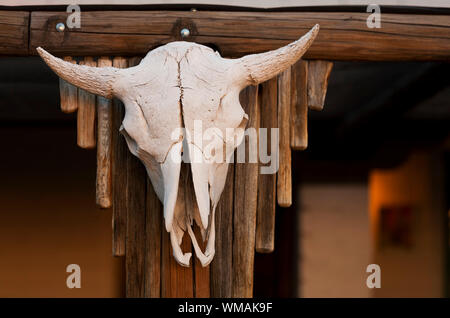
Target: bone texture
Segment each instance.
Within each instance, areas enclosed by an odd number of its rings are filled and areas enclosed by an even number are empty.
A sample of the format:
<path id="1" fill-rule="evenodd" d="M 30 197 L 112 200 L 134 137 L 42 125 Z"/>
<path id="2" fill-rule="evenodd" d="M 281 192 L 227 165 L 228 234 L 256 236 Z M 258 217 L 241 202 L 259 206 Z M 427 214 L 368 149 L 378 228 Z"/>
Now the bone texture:
<path id="1" fill-rule="evenodd" d="M 59 82 L 60 92 L 61 110 L 65 113 L 72 113 L 76 111 L 78 107 L 78 91 L 77 87 L 71 84 L 60 78 Z M 68 57 L 64 57 L 64 61 L 70 62 L 71 63 L 76 64 L 76 61 L 72 59 L 69 55 Z"/>
<path id="2" fill-rule="evenodd" d="M 77 143 L 81 148 L 88 149 L 93 149 L 96 145 L 95 118 L 96 120 L 96 96 L 88 91 L 79 88 L 78 93 L 78 101 L 77 124 Z M 85 57 L 84 60 L 80 61 L 80 67 L 86 66 L 87 67 L 92 67 L 97 65 L 97 62 L 91 57 Z"/>
<path id="3" fill-rule="evenodd" d="M 54 57 L 39 47 L 38 53 L 60 77 L 72 84 L 98 95 L 118 98 L 125 104 L 125 115 L 120 130 L 125 137 L 129 150 L 142 161 L 157 195 L 164 206 L 164 224 L 170 237 L 174 258 L 182 266 L 190 266 L 190 252 L 183 252 L 180 246 L 185 232 L 190 236 L 197 257 L 203 266 L 207 266 L 213 259 L 215 252 L 215 211 L 224 188 L 228 169 L 227 159 L 232 157 L 234 149 L 242 142 L 245 128 L 249 119 L 239 101 L 239 93 L 246 86 L 264 81 L 287 69 L 300 58 L 312 43 L 319 30 L 318 25 L 297 41 L 274 51 L 246 56 L 239 59 L 227 59 L 205 46 L 188 42 L 173 42 L 150 51 L 138 65 L 124 69 L 109 67 L 100 68 L 74 65 Z M 193 213 L 186 213 L 184 185 L 180 183 L 180 175 L 184 169 L 189 169 L 195 195 L 196 207 Z M 203 252 L 193 230 L 194 222 L 207 245 Z M 181 161 L 191 163 L 182 168 Z"/>

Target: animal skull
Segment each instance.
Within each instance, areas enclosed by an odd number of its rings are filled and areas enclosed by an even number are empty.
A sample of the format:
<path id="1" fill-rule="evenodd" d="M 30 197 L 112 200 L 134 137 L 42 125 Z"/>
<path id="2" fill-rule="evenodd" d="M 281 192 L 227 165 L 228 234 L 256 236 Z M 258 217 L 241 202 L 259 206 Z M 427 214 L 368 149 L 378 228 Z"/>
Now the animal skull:
<path id="1" fill-rule="evenodd" d="M 126 113 L 120 130 L 125 137 L 130 151 L 143 162 L 158 197 L 163 202 L 165 225 L 170 237 L 175 259 L 183 266 L 189 266 L 191 253 L 183 254 L 180 245 L 186 228 L 192 240 L 195 252 L 204 267 L 213 260 L 215 240 L 214 217 L 217 204 L 225 185 L 228 162 L 215 157 L 223 153 L 206 155 L 202 134 L 194 129 L 195 121 L 200 120 L 204 129 L 216 129 L 224 139 L 213 138 L 208 147 L 224 149 L 228 158 L 243 139 L 244 131 L 248 118 L 239 102 L 239 93 L 245 86 L 258 84 L 275 76 L 295 63 L 311 45 L 319 30 L 318 24 L 298 40 L 282 48 L 264 53 L 248 55 L 238 59 L 225 59 L 208 47 L 191 42 L 173 42 L 150 51 L 138 66 L 122 69 L 110 67 L 100 68 L 71 64 L 53 56 L 41 48 L 36 49 L 44 60 L 62 79 L 89 92 L 108 98 L 116 97 L 123 101 Z M 189 160 L 197 206 L 194 215 L 186 215 L 179 189 L 180 171 L 188 166 L 180 164 L 182 157 Z M 191 227 L 194 219 L 200 228 L 203 238 L 208 240 L 205 252 L 201 251 Z M 228 136 L 226 130 L 231 128 L 234 136 Z"/>

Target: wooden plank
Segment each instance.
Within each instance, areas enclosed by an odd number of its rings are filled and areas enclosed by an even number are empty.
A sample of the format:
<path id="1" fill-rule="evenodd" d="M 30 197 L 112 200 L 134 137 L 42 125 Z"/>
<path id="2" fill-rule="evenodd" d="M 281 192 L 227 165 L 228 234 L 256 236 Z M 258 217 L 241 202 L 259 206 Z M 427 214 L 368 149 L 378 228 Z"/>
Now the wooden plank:
<path id="1" fill-rule="evenodd" d="M 124 138 L 119 132 L 120 127 L 124 116 L 124 105 L 118 100 L 114 98 L 113 103 L 112 139 L 112 165 L 113 195 L 113 256 L 124 256 L 126 247 L 125 245 L 126 235 L 126 193 L 127 185 L 126 162 L 129 151 Z M 127 59 L 119 57 L 113 58 L 113 67 L 126 68 L 128 64 Z"/>
<path id="2" fill-rule="evenodd" d="M 112 107 L 112 100 L 97 95 L 97 168 L 96 191 L 96 202 L 101 208 L 110 208 L 112 203 L 111 168 L 112 119 L 113 110 Z M 108 57 L 102 57 L 98 59 L 98 67 L 112 67 L 112 60 Z"/>
<path id="3" fill-rule="evenodd" d="M 256 229 L 256 240 L 255 247 L 257 252 L 262 253 L 269 253 L 274 250 L 275 230 L 276 193 L 276 173 L 271 174 L 259 174 L 258 193 L 257 222 Z M 260 85 L 261 123 L 261 128 L 267 128 L 267 153 L 271 155 L 276 158 L 278 149 L 279 148 L 271 149 L 271 128 L 278 128 L 277 95 L 277 78 L 274 78 Z M 270 161 L 268 164 L 260 164 L 263 165 L 270 165 Z"/>
<path id="4" fill-rule="evenodd" d="M 72 113 L 76 111 L 78 107 L 78 88 L 71 84 L 60 78 L 59 77 L 60 97 L 60 106 L 61 110 L 65 113 Z M 76 61 L 72 59 L 72 57 L 68 56 L 63 58 L 65 59 L 63 60 L 76 64 Z"/>
<path id="5" fill-rule="evenodd" d="M 169 235 L 165 229 L 164 219 L 161 225 L 162 229 L 162 233 L 161 278 L 161 297 L 168 298 L 177 298 L 181 297 L 186 298 L 194 298 L 194 276 L 193 267 L 192 263 L 196 260 L 190 260 L 190 267 L 184 267 L 178 264 L 174 258 Z M 179 187 L 177 203 L 185 202 L 184 198 L 185 192 L 184 186 L 187 184 L 188 171 L 185 166 L 182 165 L 180 175 Z M 182 242 L 181 248 L 184 253 L 189 252 L 193 252 L 191 241 L 188 234 L 185 231 Z"/>
<path id="6" fill-rule="evenodd" d="M 146 171 L 140 160 L 129 152 L 127 152 L 126 166 L 127 170 L 126 207 L 127 214 L 125 263 L 126 269 L 126 297 L 145 297 L 146 291 L 145 273 L 147 272 L 146 263 L 146 245 L 147 241 L 146 236 L 146 182 L 147 178 Z"/>
<path id="7" fill-rule="evenodd" d="M 291 121 L 290 117 L 291 107 L 291 70 L 289 69 L 278 75 L 278 116 L 279 138 L 279 168 L 277 176 L 277 202 L 282 207 L 289 207 L 292 203 L 292 192 L 291 159 L 290 134 Z"/>
<path id="8" fill-rule="evenodd" d="M 216 252 L 213 260 L 211 264 L 211 297 L 218 298 L 230 298 L 232 294 L 232 274 L 232 263 L 233 251 L 232 247 L 233 235 L 233 211 L 234 203 L 233 199 L 234 195 L 234 176 L 235 164 L 230 162 L 228 169 L 226 184 L 216 209 L 215 225 L 216 231 Z"/>
<path id="9" fill-rule="evenodd" d="M 78 89 L 78 101 L 77 124 L 77 143 L 81 148 L 90 149 L 96 146 L 95 124 L 96 114 L 96 96 L 82 89 Z M 86 57 L 78 63 L 81 65 L 94 66 L 97 65 L 96 61 L 91 57 Z"/>
<path id="10" fill-rule="evenodd" d="M 159 298 L 161 295 L 161 229 L 164 228 L 162 224 L 163 220 L 163 207 L 154 190 L 149 178 L 147 178 L 147 190 L 146 213 L 146 255 L 145 266 L 146 270 L 145 281 L 145 297 L 152 298 Z"/>
<path id="11" fill-rule="evenodd" d="M 329 77 L 331 73 L 333 65 L 333 62 L 327 61 L 320 60 L 316 61 L 312 61 L 308 62 L 308 87 L 307 91 L 308 103 L 309 108 L 315 110 L 320 111 L 323 109 L 327 90 Z"/>
<path id="12" fill-rule="evenodd" d="M 236 12 L 201 11 L 193 12 L 171 11 L 93 11 L 83 13 L 82 28 L 57 32 L 55 27 L 57 23 L 66 19 L 67 14 L 63 12 L 33 12 L 31 16 L 31 30 L 30 53 L 36 55 L 35 48 L 40 45 L 55 54 L 106 55 L 111 54 L 145 54 L 150 48 L 180 39 L 179 32 L 182 27 L 190 27 L 191 35 L 187 40 L 203 43 L 214 43 L 224 56 L 237 56 L 274 49 L 297 39 L 317 23 L 321 25 L 321 30 L 315 42 L 305 55 L 304 59 L 341 60 L 450 60 L 450 18 L 446 15 L 395 14 L 383 13 L 383 27 L 379 29 L 368 29 L 366 23 L 369 13 L 335 12 Z"/>
<path id="13" fill-rule="evenodd" d="M 29 24 L 30 20 L 30 12 L 14 11 L 0 11 L 0 55 L 28 55 Z"/>
<path id="14" fill-rule="evenodd" d="M 236 163 L 235 170 L 234 199 L 233 240 L 233 274 L 232 297 L 252 297 L 253 293 L 253 271 L 255 244 L 256 216 L 259 166 L 258 163 Z M 241 96 L 241 103 L 244 109 L 249 116 L 249 122 L 247 127 L 259 128 L 258 86 L 250 86 L 245 89 Z M 248 147 L 246 147 L 246 158 L 249 158 L 248 153 Z"/>
<path id="15" fill-rule="evenodd" d="M 303 150 L 307 148 L 308 144 L 308 125 L 307 127 L 308 114 L 308 61 L 301 60 L 291 67 L 291 127 L 290 138 L 291 148 L 298 150 Z"/>
<path id="16" fill-rule="evenodd" d="M 194 298 L 208 298 L 211 296 L 210 287 L 210 265 L 203 267 L 201 263 L 197 257 L 193 256 L 194 258 L 193 264 L 194 268 L 193 267 L 194 273 Z M 194 233 L 200 248 L 203 252 L 205 250 L 207 242 L 203 242 L 198 226 L 194 226 Z"/>

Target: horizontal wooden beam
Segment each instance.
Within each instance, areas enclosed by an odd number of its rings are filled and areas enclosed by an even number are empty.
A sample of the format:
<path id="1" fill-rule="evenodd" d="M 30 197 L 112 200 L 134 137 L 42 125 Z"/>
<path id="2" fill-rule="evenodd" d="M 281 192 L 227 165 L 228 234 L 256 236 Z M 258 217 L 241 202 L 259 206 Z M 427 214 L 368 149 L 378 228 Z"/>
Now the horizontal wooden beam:
<path id="1" fill-rule="evenodd" d="M 0 11 L 0 54 L 5 55 L 24 55 L 28 54 L 29 19 L 30 15 L 30 12 L 14 11 Z"/>
<path id="2" fill-rule="evenodd" d="M 315 24 L 319 22 L 321 29 L 318 37 L 304 57 L 307 59 L 342 60 L 389 60 L 396 61 L 415 60 L 419 61 L 430 60 L 450 61 L 450 15 L 382 14 L 381 28 L 368 28 L 366 23 L 369 13 L 356 13 L 334 12 L 330 13 L 310 12 L 235 12 L 199 11 L 195 12 L 175 11 L 93 11 L 81 13 L 81 29 L 67 29 L 63 32 L 56 32 L 56 23 L 67 21 L 67 12 L 31 12 L 30 54 L 35 54 L 35 48 L 41 46 L 57 55 L 113 55 L 120 54 L 137 55 L 144 54 L 154 47 L 180 39 L 180 29 L 187 27 L 192 33 L 186 40 L 213 45 L 225 56 L 233 57 L 277 48 L 299 38 Z"/>

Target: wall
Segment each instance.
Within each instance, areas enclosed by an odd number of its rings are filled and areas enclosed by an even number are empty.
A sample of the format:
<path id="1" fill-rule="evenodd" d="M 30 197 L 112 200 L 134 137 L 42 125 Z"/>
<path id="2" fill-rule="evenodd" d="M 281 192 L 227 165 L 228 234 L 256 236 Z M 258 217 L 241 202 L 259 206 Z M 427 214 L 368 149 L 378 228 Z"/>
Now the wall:
<path id="1" fill-rule="evenodd" d="M 76 145 L 76 133 L 75 124 L 71 127 L 48 126 L 46 122 L 15 127 L 0 126 L 2 145 L 0 149 L 0 297 L 116 297 L 123 296 L 123 268 L 122 259 L 112 257 L 111 230 L 111 210 L 100 210 L 95 205 L 95 150 L 81 150 Z M 66 266 L 73 263 L 79 264 L 81 268 L 81 289 L 67 289 L 66 284 Z"/>
<path id="2" fill-rule="evenodd" d="M 382 276 L 382 288 L 374 291 L 374 297 L 442 297 L 444 288 L 444 210 L 442 189 L 443 185 L 441 163 L 430 154 L 422 153 L 415 153 L 402 165 L 394 169 L 373 171 L 370 176 L 370 209 L 374 244 L 379 244 L 379 211 L 382 206 L 408 205 L 413 208 L 412 229 L 412 246 L 408 248 L 393 246 L 381 247 L 374 250 L 374 261 L 381 266 Z"/>
<path id="3" fill-rule="evenodd" d="M 299 250 L 300 259 L 299 270 L 300 297 L 369 297 L 370 293 L 366 285 L 366 268 L 370 260 L 370 240 L 368 206 L 368 190 L 366 184 L 358 183 L 331 183 L 327 184 L 304 184 L 299 188 L 298 199 L 300 203 L 299 218 L 300 239 Z"/>

